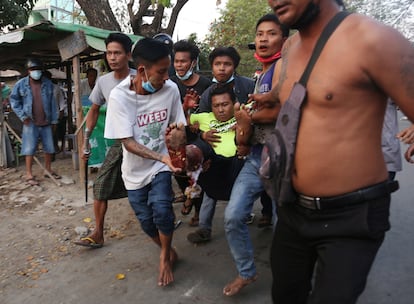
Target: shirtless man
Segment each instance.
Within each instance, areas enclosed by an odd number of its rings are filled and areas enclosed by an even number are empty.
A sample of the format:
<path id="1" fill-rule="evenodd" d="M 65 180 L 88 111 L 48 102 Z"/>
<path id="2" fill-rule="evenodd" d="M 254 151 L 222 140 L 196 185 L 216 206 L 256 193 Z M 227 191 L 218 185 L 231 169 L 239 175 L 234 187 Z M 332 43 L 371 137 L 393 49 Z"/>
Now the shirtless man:
<path id="1" fill-rule="evenodd" d="M 307 98 L 303 107 L 294 161 L 293 185 L 299 196 L 295 203 L 278 207 L 278 220 L 272 245 L 271 260 L 273 279 L 272 295 L 274 303 L 355 303 L 364 289 L 369 271 L 376 254 L 389 227 L 390 190 L 387 183 L 387 171 L 381 149 L 381 134 L 387 98 L 391 97 L 410 120 L 414 120 L 414 49 L 411 43 L 395 30 L 367 17 L 352 13 L 339 26 L 329 39 L 316 63 L 306 86 Z M 275 69 L 273 100 L 284 103 L 288 98 L 294 84 L 301 76 L 307 64 L 317 40 L 327 23 L 341 10 L 336 0 L 268 0 L 269 5 L 282 23 L 299 30 L 285 43 L 282 57 Z M 366 187 L 372 196 L 370 200 L 360 199 L 354 191 Z M 263 103 L 269 96 L 254 94 L 253 99 Z M 300 195 L 321 199 L 309 200 Z M 321 202 L 327 197 L 334 197 L 329 201 Z M 353 199 L 342 199 L 345 194 Z"/>

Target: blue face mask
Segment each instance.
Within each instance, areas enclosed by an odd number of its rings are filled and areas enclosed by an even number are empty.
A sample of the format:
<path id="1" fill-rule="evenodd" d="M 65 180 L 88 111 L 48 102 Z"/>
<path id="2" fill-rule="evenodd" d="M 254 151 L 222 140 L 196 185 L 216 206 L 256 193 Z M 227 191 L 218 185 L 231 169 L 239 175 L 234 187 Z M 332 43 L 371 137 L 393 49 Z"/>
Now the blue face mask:
<path id="1" fill-rule="evenodd" d="M 227 84 L 233 81 L 234 79 L 234 74 L 224 83 L 221 84 Z M 214 77 L 212 80 L 212 82 L 217 83 L 221 83 Z"/>
<path id="2" fill-rule="evenodd" d="M 35 80 L 39 80 L 40 79 L 42 75 L 42 71 L 38 70 L 32 70 L 34 71 L 30 71 L 30 77 Z"/>
<path id="3" fill-rule="evenodd" d="M 142 88 L 149 93 L 151 93 L 151 94 L 156 92 L 157 90 L 157 89 L 153 87 L 153 86 L 149 80 L 145 69 L 144 70 L 145 74 L 147 79 L 147 81 L 142 81 Z"/>

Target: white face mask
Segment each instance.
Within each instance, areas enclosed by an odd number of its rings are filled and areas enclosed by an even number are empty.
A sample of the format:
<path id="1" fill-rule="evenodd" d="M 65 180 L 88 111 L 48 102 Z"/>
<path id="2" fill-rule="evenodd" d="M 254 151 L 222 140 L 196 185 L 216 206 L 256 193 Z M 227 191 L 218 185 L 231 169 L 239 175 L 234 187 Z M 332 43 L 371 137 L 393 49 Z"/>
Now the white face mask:
<path id="1" fill-rule="evenodd" d="M 232 74 L 232 76 L 225 82 L 221 84 L 227 84 L 234 80 L 234 74 Z M 214 77 L 213 76 L 212 82 L 217 83 L 221 83 Z"/>
<path id="2" fill-rule="evenodd" d="M 176 74 L 177 78 L 178 78 L 183 81 L 187 80 L 192 76 L 194 67 L 194 63 L 192 62 L 190 67 L 188 71 L 183 76 L 179 76 L 177 72 Z"/>
<path id="3" fill-rule="evenodd" d="M 34 71 L 30 71 L 30 77 L 35 80 L 39 80 L 40 79 L 42 75 L 42 71 L 38 70 L 32 70 Z"/>

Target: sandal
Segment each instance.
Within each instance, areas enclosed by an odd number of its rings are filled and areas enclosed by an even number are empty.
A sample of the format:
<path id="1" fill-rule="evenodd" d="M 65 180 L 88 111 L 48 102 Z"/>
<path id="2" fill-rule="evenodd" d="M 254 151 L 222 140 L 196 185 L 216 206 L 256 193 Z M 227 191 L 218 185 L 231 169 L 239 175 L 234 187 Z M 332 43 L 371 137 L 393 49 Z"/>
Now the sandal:
<path id="1" fill-rule="evenodd" d="M 39 184 L 40 183 L 36 180 L 34 179 L 36 178 L 33 177 L 29 178 L 25 178 L 25 183 L 31 186 L 38 186 Z"/>
<path id="2" fill-rule="evenodd" d="M 195 227 L 199 226 L 199 218 L 198 216 L 194 216 L 190 219 L 189 224 L 191 227 Z"/>
<path id="3" fill-rule="evenodd" d="M 188 199 L 185 200 L 182 206 L 181 210 L 181 214 L 184 215 L 189 215 L 191 212 L 193 205 L 193 204 L 192 200 L 188 198 Z"/>
<path id="4" fill-rule="evenodd" d="M 267 215 L 263 215 L 260 219 L 257 226 L 259 227 L 257 228 L 262 228 L 270 226 L 272 226 L 272 222 L 271 217 Z"/>
<path id="5" fill-rule="evenodd" d="M 62 177 L 56 173 L 54 172 L 50 172 L 50 175 L 54 176 L 52 177 L 56 179 L 61 179 Z M 49 178 L 49 176 L 46 172 L 44 175 L 45 178 Z"/>
<path id="6" fill-rule="evenodd" d="M 74 244 L 81 246 L 87 247 L 95 249 L 103 247 L 103 243 L 99 243 L 92 238 L 90 237 L 84 237 L 77 241 L 74 241 Z"/>
<path id="7" fill-rule="evenodd" d="M 175 203 L 185 202 L 186 200 L 186 196 L 184 194 L 180 194 L 182 195 L 175 196 L 174 200 L 174 204 Z"/>

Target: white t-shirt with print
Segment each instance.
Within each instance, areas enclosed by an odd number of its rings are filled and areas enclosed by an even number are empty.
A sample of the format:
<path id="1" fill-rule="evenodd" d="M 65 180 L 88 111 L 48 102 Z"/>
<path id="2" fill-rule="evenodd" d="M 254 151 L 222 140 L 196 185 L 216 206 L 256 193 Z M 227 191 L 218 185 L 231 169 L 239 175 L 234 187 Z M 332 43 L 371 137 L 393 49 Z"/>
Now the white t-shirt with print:
<path id="1" fill-rule="evenodd" d="M 176 122 L 186 123 L 185 115 L 182 108 L 180 94 L 176 84 L 169 80 L 167 80 L 161 89 L 153 94 L 145 95 L 136 94 L 134 90 L 130 90 L 131 79 L 127 78 L 112 90 L 110 94 L 105 125 L 105 138 L 118 139 L 133 137 L 139 144 L 143 145 L 152 150 L 162 154 L 169 154 L 165 142 L 165 132 L 170 123 Z M 149 184 L 157 173 L 170 170 L 168 166 L 159 161 L 144 158 L 129 152 L 123 146 L 122 177 L 127 190 L 134 190 L 139 189 Z"/>

